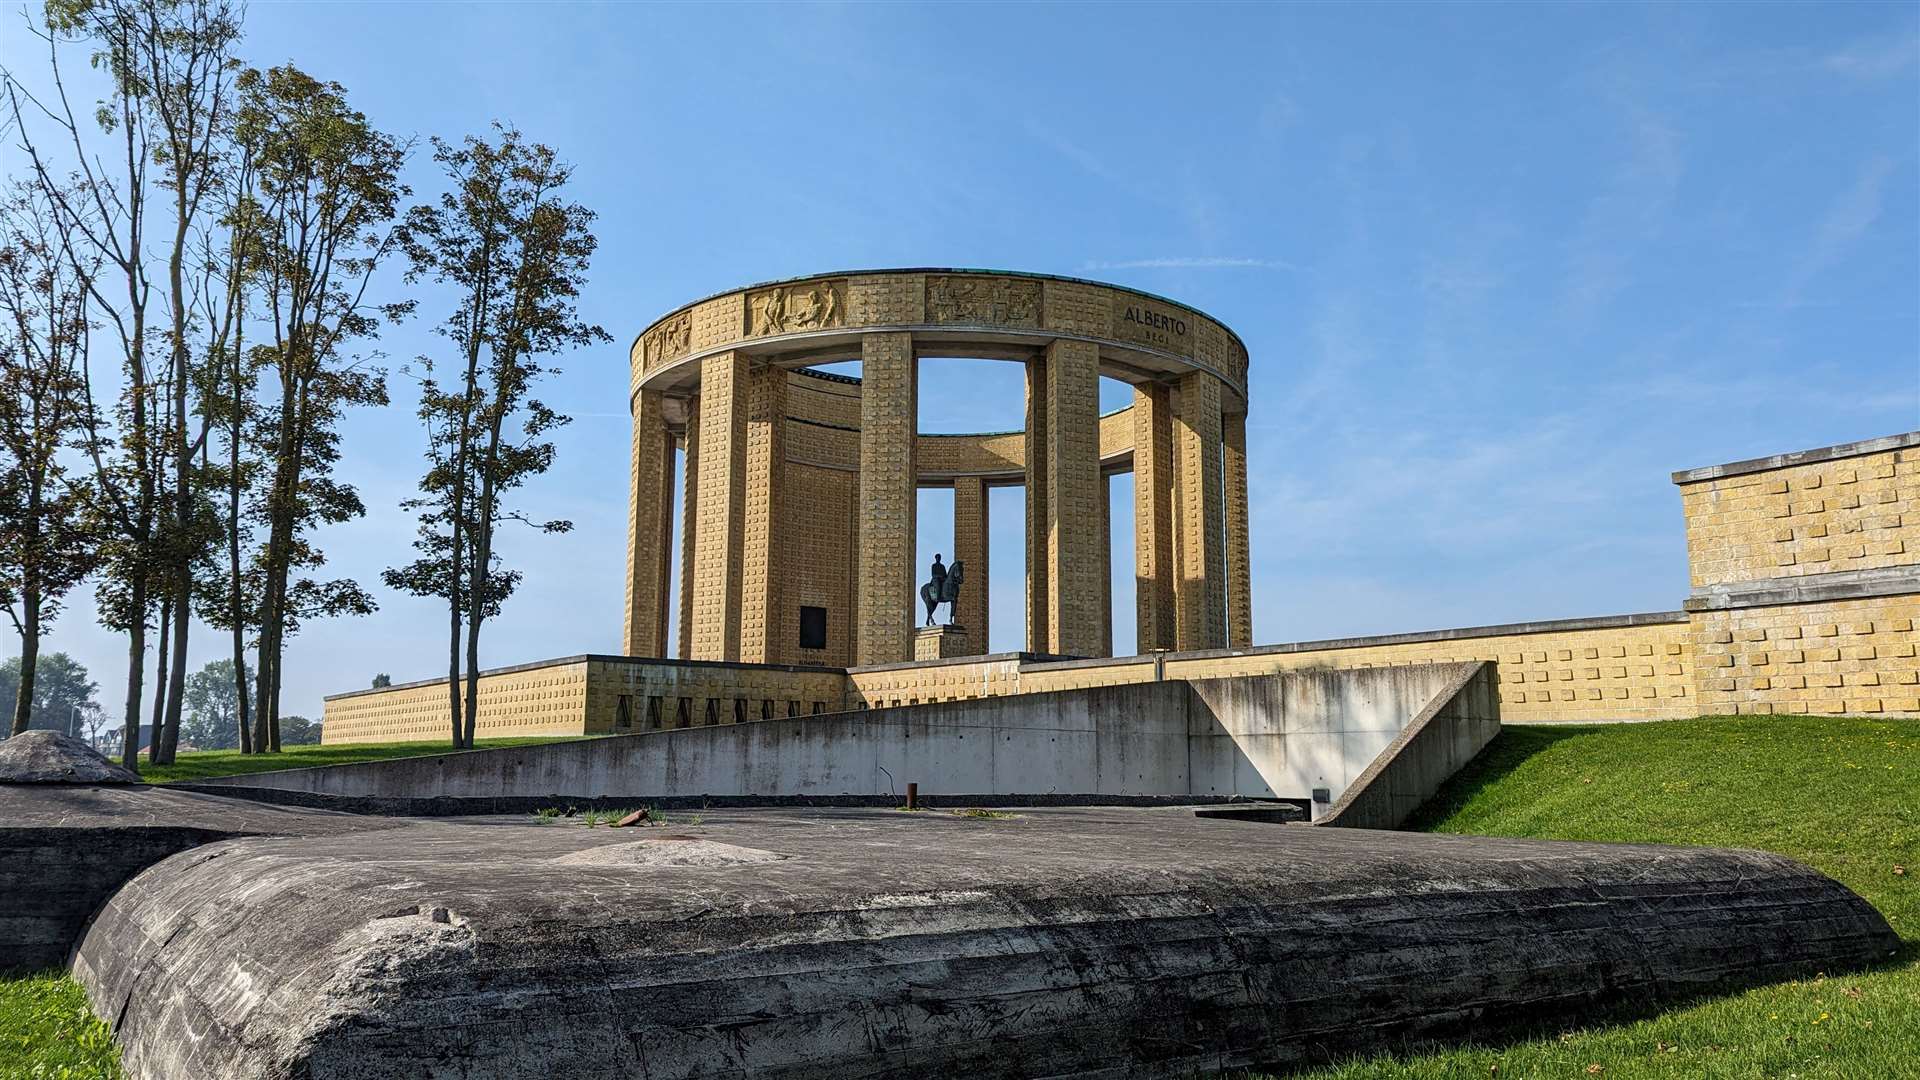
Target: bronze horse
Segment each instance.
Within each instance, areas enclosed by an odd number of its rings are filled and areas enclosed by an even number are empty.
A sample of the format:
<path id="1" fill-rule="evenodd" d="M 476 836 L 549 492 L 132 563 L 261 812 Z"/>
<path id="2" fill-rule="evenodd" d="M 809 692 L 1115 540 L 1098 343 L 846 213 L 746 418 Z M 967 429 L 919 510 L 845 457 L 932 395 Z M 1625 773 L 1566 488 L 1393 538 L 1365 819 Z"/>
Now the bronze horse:
<path id="1" fill-rule="evenodd" d="M 920 596 L 927 607 L 927 626 L 935 626 L 934 615 L 937 606 L 944 603 L 949 605 L 949 623 L 951 623 L 952 605 L 957 599 L 964 572 L 962 560 L 956 560 L 948 567 L 943 588 L 936 592 L 934 583 L 930 581 L 921 585 Z"/>

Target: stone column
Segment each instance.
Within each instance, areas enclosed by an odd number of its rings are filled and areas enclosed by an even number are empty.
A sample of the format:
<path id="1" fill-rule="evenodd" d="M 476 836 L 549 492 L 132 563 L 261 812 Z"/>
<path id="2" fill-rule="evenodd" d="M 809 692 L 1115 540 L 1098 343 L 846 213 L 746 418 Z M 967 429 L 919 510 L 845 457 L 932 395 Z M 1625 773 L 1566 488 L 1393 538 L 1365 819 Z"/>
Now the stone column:
<path id="1" fill-rule="evenodd" d="M 1103 603 L 1099 530 L 1104 489 L 1099 466 L 1098 347 L 1086 342 L 1057 340 L 1048 345 L 1046 360 L 1046 519 L 1048 523 L 1047 577 L 1049 652 L 1066 655 L 1095 656 L 1104 654 L 1101 629 Z"/>
<path id="2" fill-rule="evenodd" d="M 1175 466 L 1178 488 L 1178 574 L 1175 581 L 1176 647 L 1182 650 L 1223 648 L 1227 643 L 1224 586 L 1226 568 L 1222 463 L 1222 384 L 1215 375 L 1196 371 L 1180 378 L 1175 429 Z"/>
<path id="3" fill-rule="evenodd" d="M 915 526 L 917 499 L 915 444 L 917 436 L 917 367 L 910 333 L 874 333 L 863 336 L 860 456 L 860 535 L 856 592 L 855 665 L 903 662 L 910 659 L 916 577 Z"/>
<path id="4" fill-rule="evenodd" d="M 1174 558 L 1174 504 L 1173 435 L 1170 394 L 1167 387 L 1156 383 L 1135 386 L 1132 413 L 1136 573 L 1137 649 L 1140 653 L 1176 647 L 1174 586 L 1177 570 Z"/>
<path id="5" fill-rule="evenodd" d="M 952 621 L 967 631 L 967 639 L 975 652 L 982 653 L 988 649 L 989 619 L 987 585 L 989 578 L 989 515 L 988 490 L 983 480 L 977 477 L 960 477 L 954 483 L 954 537 L 951 558 L 964 563 L 965 580 L 954 608 Z"/>
<path id="6" fill-rule="evenodd" d="M 1111 486 L 1106 473 L 1100 472 L 1098 486 L 1098 503 L 1097 568 L 1099 577 L 1100 617 L 1097 639 L 1100 650 L 1093 655 L 1104 657 L 1113 655 L 1113 643 L 1111 549 Z"/>
<path id="7" fill-rule="evenodd" d="M 1223 419 L 1223 458 L 1226 546 L 1226 570 L 1227 643 L 1229 647 L 1242 648 L 1252 646 L 1250 577 L 1250 551 L 1246 440 L 1246 412 L 1227 414 Z"/>
<path id="8" fill-rule="evenodd" d="M 748 360 L 743 353 L 729 352 L 708 357 L 701 362 L 701 405 L 699 421 L 698 516 L 693 522 L 695 533 L 692 660 L 738 660 L 741 624 L 740 604 L 743 561 Z"/>
<path id="9" fill-rule="evenodd" d="M 667 601 L 669 593 L 673 512 L 671 491 L 674 444 L 666 429 L 663 397 L 656 391 L 641 390 L 633 403 L 626 605 L 627 615 L 623 646 L 625 656 L 666 657 L 668 647 Z"/>
<path id="10" fill-rule="evenodd" d="M 741 630 L 738 660 L 750 663 L 784 663 L 797 649 L 797 622 L 789 619 L 784 603 L 781 555 L 795 539 L 794 534 L 780 535 L 784 503 L 788 372 L 771 366 L 751 370 L 747 380 L 743 564 L 740 605 Z"/>
<path id="11" fill-rule="evenodd" d="M 1048 570 L 1048 543 L 1049 531 L 1047 467 L 1048 430 L 1046 361 L 1042 359 L 1026 363 L 1026 418 L 1023 437 L 1025 499 L 1026 651 L 1039 653 L 1050 652 Z"/>
<path id="12" fill-rule="evenodd" d="M 681 659 L 692 659 L 692 635 L 696 525 L 698 520 L 699 416 L 699 400 L 698 396 L 688 399 L 685 433 L 682 439 L 682 511 L 678 625 L 676 656 Z"/>

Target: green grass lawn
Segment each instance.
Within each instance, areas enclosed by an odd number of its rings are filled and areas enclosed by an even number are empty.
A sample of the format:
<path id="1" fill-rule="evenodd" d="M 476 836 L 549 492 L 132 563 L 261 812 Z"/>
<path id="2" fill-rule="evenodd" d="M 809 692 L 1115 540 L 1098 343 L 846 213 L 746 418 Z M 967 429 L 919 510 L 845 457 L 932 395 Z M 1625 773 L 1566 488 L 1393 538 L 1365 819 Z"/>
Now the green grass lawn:
<path id="1" fill-rule="evenodd" d="M 118 1052 L 107 1026 L 92 1015 L 82 988 L 62 971 L 26 976 L 0 976 L 0 1079 L 9 1080 L 90 1080 L 119 1077 Z"/>
<path id="2" fill-rule="evenodd" d="M 148 783 L 165 783 L 239 774 L 305 768 L 410 756 L 453 752 L 447 739 L 418 742 L 287 746 L 278 754 L 245 755 L 236 750 L 190 751 L 179 753 L 173 765 L 155 766 L 142 762 L 141 778 Z M 476 750 L 560 741 L 580 736 L 544 736 L 478 740 Z"/>
<path id="3" fill-rule="evenodd" d="M 1875 970 L 1763 987 L 1643 1016 L 1596 1016 L 1580 1027 L 1497 1044 L 1404 1049 L 1294 1074 L 1290 1080 L 1392 1078 L 1690 1078 L 1829 1077 L 1843 1080 L 1920 1076 L 1920 721 L 1750 716 L 1591 727 L 1511 727 L 1423 810 L 1411 827 L 1430 831 L 1549 838 L 1748 847 L 1775 851 L 1808 863 L 1852 888 L 1885 914 L 1906 945 L 1899 958 Z M 0 979 L 0 1078 L 115 1076 L 118 1068 L 104 1026 L 86 1016 L 84 998 L 70 978 Z M 286 768 L 445 750 L 443 743 L 293 748 L 275 762 Z M 215 752 L 182 756 L 167 780 L 257 770 L 259 759 Z"/>
<path id="4" fill-rule="evenodd" d="M 1740 717 L 1592 727 L 1512 727 L 1428 804 L 1409 827 L 1437 832 L 1585 840 L 1747 847 L 1778 852 L 1807 863 L 1848 886 L 1881 911 L 1905 943 L 1900 958 L 1875 970 L 1764 987 L 1640 1017 L 1597 1017 L 1576 1028 L 1498 1045 L 1411 1048 L 1290 1075 L 1292 1080 L 1359 1080 L 1363 1078 L 1670 1078 L 1829 1077 L 1843 1080 L 1920 1077 L 1920 721 L 1787 717 Z"/>

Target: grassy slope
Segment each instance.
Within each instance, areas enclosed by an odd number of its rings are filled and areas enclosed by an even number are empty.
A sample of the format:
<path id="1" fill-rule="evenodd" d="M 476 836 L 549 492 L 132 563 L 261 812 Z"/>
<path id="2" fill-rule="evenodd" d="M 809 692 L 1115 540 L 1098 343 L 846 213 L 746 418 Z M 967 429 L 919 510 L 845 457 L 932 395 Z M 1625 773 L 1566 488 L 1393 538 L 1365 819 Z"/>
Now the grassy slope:
<path id="1" fill-rule="evenodd" d="M 1920 722 L 1788 717 L 1741 717 L 1602 727 L 1513 727 L 1423 809 L 1410 827 L 1452 833 L 1760 848 L 1796 857 L 1844 883 L 1876 906 L 1905 941 L 1902 957 L 1873 971 L 1764 987 L 1619 1024 L 1597 1016 L 1591 1026 L 1513 1043 L 1383 1055 L 1301 1074 L 1314 1080 L 1465 1077 L 1795 1077 L 1872 1078 L 1920 1077 Z"/>
<path id="2" fill-rule="evenodd" d="M 1800 858 L 1850 886 L 1881 910 L 1907 943 L 1901 959 L 1872 972 L 1765 987 L 1626 1022 L 1607 1024 L 1496 1046 L 1471 1046 L 1377 1057 L 1304 1074 L 1314 1080 L 1417 1077 L 1920 1077 L 1920 722 L 1770 717 L 1709 719 L 1641 725 L 1573 728 L 1512 728 L 1431 803 L 1413 827 L 1445 832 L 1756 847 Z M 0 979 L 0 1076 L 114 1076 L 114 1057 L 101 1025 L 84 1021 L 84 999 L 69 978 Z M 398 747 L 296 747 L 285 756 L 288 767 L 332 762 L 312 756 L 341 751 L 362 760 L 406 751 Z M 443 750 L 441 744 L 416 744 L 412 752 Z M 182 769 L 211 768 L 183 758 Z"/>
<path id="3" fill-rule="evenodd" d="M 244 755 L 236 750 L 195 751 L 178 753 L 174 764 L 165 766 L 142 765 L 141 778 L 151 784 L 257 772 L 277 771 L 419 755 L 453 752 L 446 739 L 420 742 L 288 746 L 278 755 Z M 570 737 L 547 736 L 478 740 L 477 748 L 482 749 L 560 741 Z"/>
<path id="4" fill-rule="evenodd" d="M 7 1080 L 105 1080 L 120 1077 L 117 1049 L 105 1024 L 94 1018 L 81 987 L 62 971 L 21 977 L 0 976 L 0 1078 Z"/>

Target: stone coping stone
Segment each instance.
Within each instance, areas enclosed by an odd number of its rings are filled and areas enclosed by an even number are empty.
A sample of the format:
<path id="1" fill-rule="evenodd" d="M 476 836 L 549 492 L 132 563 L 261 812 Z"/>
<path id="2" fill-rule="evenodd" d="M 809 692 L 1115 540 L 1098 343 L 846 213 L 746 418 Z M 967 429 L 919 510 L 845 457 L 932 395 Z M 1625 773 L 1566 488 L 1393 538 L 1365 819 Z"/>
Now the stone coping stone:
<path id="1" fill-rule="evenodd" d="M 615 796 L 572 794 L 485 797 L 457 796 L 394 797 L 342 795 L 248 784 L 264 774 L 243 774 L 195 783 L 174 783 L 168 787 L 280 806 L 292 806 L 371 816 L 436 818 L 535 813 L 552 807 L 606 810 L 646 806 L 675 811 L 701 811 L 709 809 L 792 808 L 896 808 L 904 805 L 904 795 L 856 794 L 824 795 L 647 795 Z M 1095 806 L 1140 807 L 1221 805 L 1251 801 L 1245 796 L 1195 794 L 1143 795 L 1041 793 L 1037 794 L 920 794 L 919 803 L 932 808 L 962 808 L 979 806 L 1062 807 Z"/>
<path id="2" fill-rule="evenodd" d="M 811 665 L 767 664 L 725 661 L 637 657 L 608 654 L 576 654 L 568 656 L 481 670 L 479 677 L 486 677 L 589 662 L 651 665 L 692 668 L 773 670 L 797 673 L 841 674 L 845 668 Z M 394 684 L 383 687 L 369 687 L 326 695 L 324 701 L 340 700 L 360 696 L 446 684 L 445 676 Z"/>
<path id="3" fill-rule="evenodd" d="M 1191 808 L 1017 808 L 992 816 L 813 808 L 710 811 L 642 830 L 530 824 L 524 816 L 399 824 L 384 831 L 226 840 L 168 858 L 132 879 L 91 922 L 72 964 L 98 1015 L 112 1018 L 129 1075 L 148 1078 L 300 1076 L 311 1080 L 459 1074 L 492 1078 L 606 1076 L 688 1077 L 1155 1076 L 1299 1063 L 1400 1038 L 1486 1037 L 1540 1023 L 1577 1021 L 1607 1007 L 1652 1009 L 1712 991 L 1884 962 L 1899 944 L 1881 915 L 1844 888 L 1795 861 L 1762 852 L 1303 828 L 1195 817 Z M 707 844 L 683 853 L 608 845 Z"/>
<path id="4" fill-rule="evenodd" d="M 139 778 L 132 772 L 110 761 L 86 742 L 63 732 L 48 730 L 30 730 L 0 741 L 0 784 L 23 784 L 75 783 L 80 784 L 136 784 Z"/>
<path id="5" fill-rule="evenodd" d="M 1920 566 L 1908 565 L 1801 575 L 1771 577 L 1695 588 L 1683 605 L 1690 612 L 1733 610 L 1754 607 L 1860 599 L 1920 593 Z"/>
<path id="6" fill-rule="evenodd" d="M 1676 484 L 1685 484 L 1881 452 L 1920 445 L 1920 431 L 1911 431 L 1877 438 L 1673 472 L 1672 481 Z"/>

